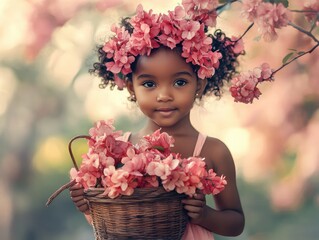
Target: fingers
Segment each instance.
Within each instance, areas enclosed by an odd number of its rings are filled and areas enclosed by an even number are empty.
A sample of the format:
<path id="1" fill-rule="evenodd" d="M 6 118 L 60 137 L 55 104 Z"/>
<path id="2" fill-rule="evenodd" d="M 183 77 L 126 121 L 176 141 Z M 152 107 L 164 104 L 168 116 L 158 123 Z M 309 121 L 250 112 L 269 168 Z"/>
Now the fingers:
<path id="1" fill-rule="evenodd" d="M 79 184 L 75 184 L 74 186 L 70 187 L 70 195 L 72 200 L 76 206 L 78 210 L 84 213 L 89 211 L 89 207 L 86 199 L 84 199 L 84 188 Z"/>
<path id="2" fill-rule="evenodd" d="M 76 183 L 76 184 L 70 187 L 69 190 L 71 191 L 72 190 L 76 190 L 83 189 L 82 185 L 81 185 L 78 183 Z"/>
<path id="3" fill-rule="evenodd" d="M 184 205 L 184 209 L 186 210 L 189 217 L 194 220 L 199 218 L 203 212 L 203 209 L 206 204 L 205 194 L 196 194 L 191 198 L 183 199 L 182 202 Z"/>
<path id="4" fill-rule="evenodd" d="M 81 185 L 77 183 L 78 184 L 76 184 L 68 189 L 70 190 L 70 194 L 71 198 L 81 196 L 85 195 L 84 194 L 84 189 Z"/>
<path id="5" fill-rule="evenodd" d="M 198 207 L 202 207 L 206 205 L 206 201 L 205 196 L 204 194 L 196 194 L 191 198 L 183 199 L 182 202 L 183 203 L 186 205 L 196 206 Z"/>
<path id="6" fill-rule="evenodd" d="M 84 212 L 88 211 L 89 209 L 89 207 L 87 201 L 84 199 L 81 200 L 75 203 L 76 206 L 79 211 Z"/>

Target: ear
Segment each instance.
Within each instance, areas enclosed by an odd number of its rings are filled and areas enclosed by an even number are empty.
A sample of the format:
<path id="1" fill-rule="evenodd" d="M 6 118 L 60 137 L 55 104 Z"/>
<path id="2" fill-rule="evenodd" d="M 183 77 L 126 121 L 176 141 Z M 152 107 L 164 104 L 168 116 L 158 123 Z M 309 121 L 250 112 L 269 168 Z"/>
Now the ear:
<path id="1" fill-rule="evenodd" d="M 201 98 L 207 84 L 207 79 L 205 78 L 206 79 L 202 79 L 198 78 L 197 81 L 197 88 L 196 93 L 199 98 Z"/>

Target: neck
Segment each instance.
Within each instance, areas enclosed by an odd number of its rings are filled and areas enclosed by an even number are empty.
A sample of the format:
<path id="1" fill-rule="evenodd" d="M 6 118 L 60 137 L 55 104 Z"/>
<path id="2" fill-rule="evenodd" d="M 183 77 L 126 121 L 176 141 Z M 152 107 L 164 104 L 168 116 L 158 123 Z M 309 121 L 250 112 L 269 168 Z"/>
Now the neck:
<path id="1" fill-rule="evenodd" d="M 150 134 L 158 129 L 161 129 L 161 132 L 167 132 L 169 135 L 174 136 L 185 136 L 189 135 L 198 134 L 198 132 L 192 125 L 190 120 L 190 116 L 188 116 L 183 119 L 177 123 L 173 125 L 169 126 L 160 126 L 151 120 L 149 119 L 146 125 L 140 132 L 141 136 L 145 135 Z"/>

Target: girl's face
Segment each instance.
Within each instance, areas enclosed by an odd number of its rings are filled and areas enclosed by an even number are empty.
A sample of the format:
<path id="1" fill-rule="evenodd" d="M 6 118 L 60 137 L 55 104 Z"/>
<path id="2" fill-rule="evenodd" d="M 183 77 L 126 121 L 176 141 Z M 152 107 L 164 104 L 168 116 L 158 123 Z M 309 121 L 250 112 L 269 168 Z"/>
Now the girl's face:
<path id="1" fill-rule="evenodd" d="M 144 114 L 160 127 L 173 127 L 178 123 L 189 118 L 189 114 L 195 99 L 196 93 L 201 94 L 205 86 L 206 82 L 202 80 L 197 80 L 197 77 L 192 68 L 178 53 L 167 48 L 160 48 L 149 56 L 140 56 L 137 63 L 136 68 L 133 74 L 132 82 L 128 82 L 128 89 L 131 94 L 135 94 L 138 105 Z"/>

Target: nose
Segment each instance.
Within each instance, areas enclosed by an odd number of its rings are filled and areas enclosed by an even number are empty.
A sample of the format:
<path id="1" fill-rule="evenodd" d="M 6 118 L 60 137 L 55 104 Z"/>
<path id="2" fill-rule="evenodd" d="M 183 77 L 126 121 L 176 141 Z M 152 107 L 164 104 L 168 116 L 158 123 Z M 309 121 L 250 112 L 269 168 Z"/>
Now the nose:
<path id="1" fill-rule="evenodd" d="M 169 89 L 167 87 L 163 87 L 158 90 L 156 101 L 157 100 L 159 102 L 166 102 L 171 101 L 173 100 L 173 96 Z"/>

